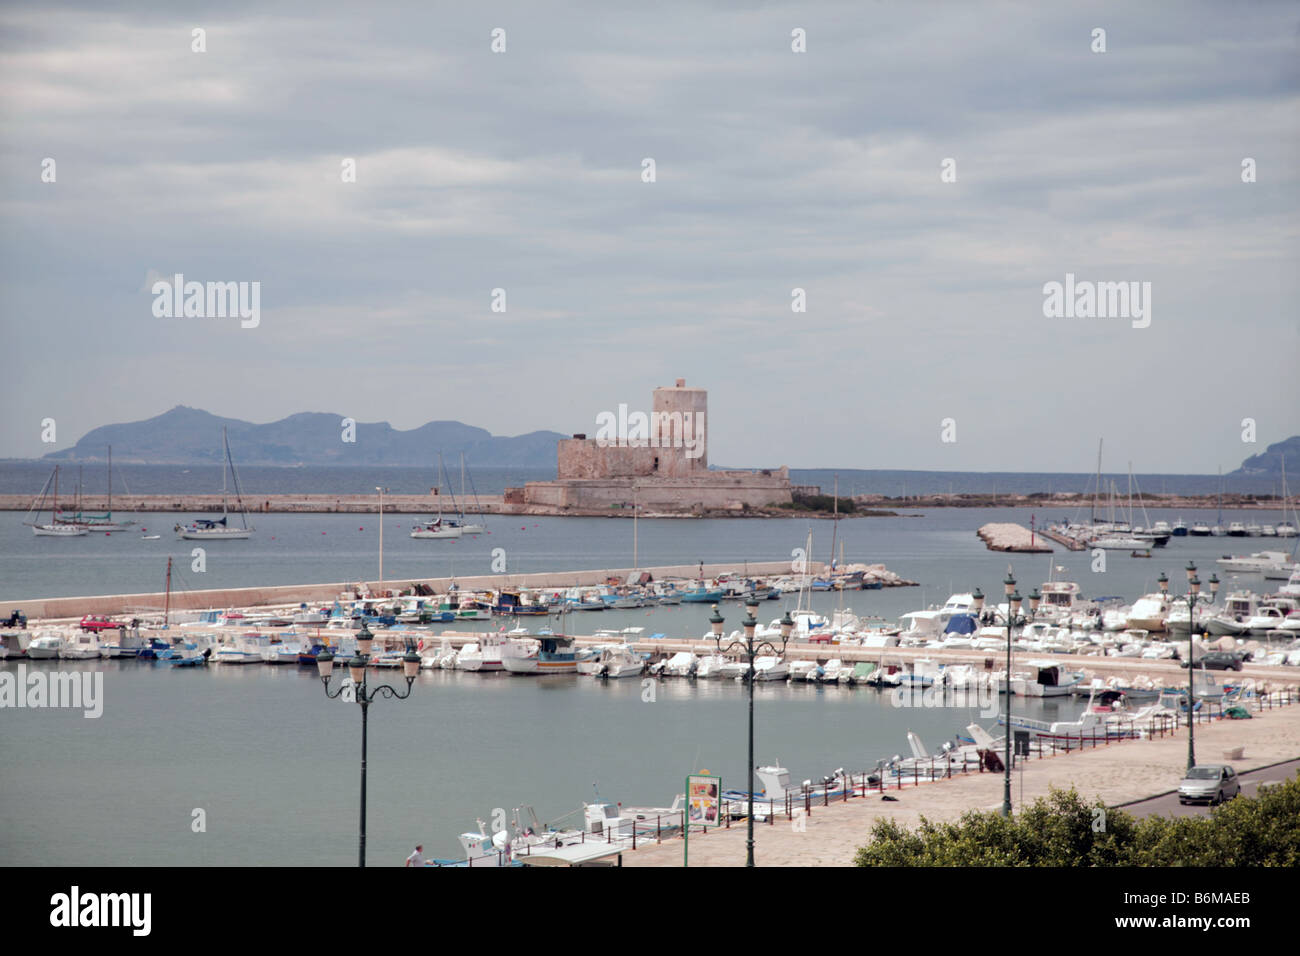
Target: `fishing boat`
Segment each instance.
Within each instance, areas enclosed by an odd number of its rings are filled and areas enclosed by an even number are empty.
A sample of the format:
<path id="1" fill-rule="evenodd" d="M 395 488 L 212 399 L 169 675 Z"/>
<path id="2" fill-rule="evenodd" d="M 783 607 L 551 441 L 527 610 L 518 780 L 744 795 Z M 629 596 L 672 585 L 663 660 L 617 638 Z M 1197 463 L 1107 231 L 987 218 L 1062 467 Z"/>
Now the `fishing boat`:
<path id="1" fill-rule="evenodd" d="M 100 645 L 97 632 L 87 631 L 80 631 L 65 640 L 59 651 L 59 658 L 67 660 L 84 660 L 100 658 Z"/>
<path id="2" fill-rule="evenodd" d="M 42 537 L 80 537 L 88 533 L 86 528 L 76 524 L 59 521 L 58 492 L 59 467 L 57 464 L 28 511 L 27 517 L 37 519 L 23 522 L 31 527 L 35 536 Z M 39 516 L 45 509 L 45 500 L 52 483 L 53 497 L 51 509 L 51 521 L 47 523 L 39 523 Z"/>
<path id="3" fill-rule="evenodd" d="M 514 674 L 537 675 L 552 675 L 577 674 L 577 659 L 575 651 L 575 639 L 566 635 L 538 635 L 535 641 L 513 641 L 501 648 L 501 662 L 506 671 Z"/>
<path id="4" fill-rule="evenodd" d="M 222 428 L 222 436 L 224 458 L 222 465 L 222 517 L 218 519 L 195 519 L 189 526 L 176 525 L 174 530 L 181 539 L 205 541 L 240 540 L 249 538 L 255 529 L 248 525 L 246 510 L 243 503 L 236 472 L 230 450 L 226 428 Z M 227 468 L 232 478 L 241 520 L 241 527 L 229 526 L 229 511 L 227 493 Z"/>

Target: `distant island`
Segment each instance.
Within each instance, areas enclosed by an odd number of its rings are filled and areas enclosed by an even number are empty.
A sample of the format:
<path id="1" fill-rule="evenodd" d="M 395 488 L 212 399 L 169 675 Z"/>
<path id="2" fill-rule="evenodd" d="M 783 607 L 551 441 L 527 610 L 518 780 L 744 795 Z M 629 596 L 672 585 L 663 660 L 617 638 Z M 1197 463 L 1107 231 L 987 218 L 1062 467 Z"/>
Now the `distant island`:
<path id="1" fill-rule="evenodd" d="M 554 467 L 557 441 L 568 436 L 556 432 L 538 431 L 512 437 L 495 436 L 486 430 L 454 421 L 434 421 L 404 432 L 393 428 L 388 422 L 355 423 L 354 441 L 344 441 L 343 414 L 301 413 L 264 425 L 215 415 L 203 410 L 179 405 L 160 415 L 142 421 L 102 426 L 91 430 L 72 447 L 42 456 L 54 462 L 104 462 L 111 444 L 114 463 L 181 464 L 216 463 L 222 459 L 221 428 L 226 427 L 233 457 L 239 466 L 349 465 L 382 466 L 430 466 L 441 449 L 449 470 L 459 468 L 458 457 L 463 451 L 472 467 L 541 468 Z"/>
<path id="2" fill-rule="evenodd" d="M 1300 436 L 1293 436 L 1282 441 L 1269 445 L 1263 453 L 1247 458 L 1239 469 L 1229 474 L 1236 475 L 1265 476 L 1281 476 L 1284 457 L 1288 467 L 1288 476 L 1300 478 Z M 1300 487 L 1300 483 L 1292 486 L 1288 480 L 1288 485 L 1293 488 Z"/>

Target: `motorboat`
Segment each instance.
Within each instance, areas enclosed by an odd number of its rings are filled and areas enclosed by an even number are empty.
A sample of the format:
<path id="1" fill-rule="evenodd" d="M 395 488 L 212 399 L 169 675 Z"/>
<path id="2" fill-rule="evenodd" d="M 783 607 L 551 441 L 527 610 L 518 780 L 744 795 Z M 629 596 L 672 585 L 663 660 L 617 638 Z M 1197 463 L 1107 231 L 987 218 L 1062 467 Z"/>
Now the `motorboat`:
<path id="1" fill-rule="evenodd" d="M 301 645 L 296 642 L 277 641 L 270 644 L 262 649 L 261 655 L 263 663 L 278 665 L 284 664 L 297 665 L 302 651 Z"/>
<path id="2" fill-rule="evenodd" d="M 1215 562 L 1226 571 L 1238 573 L 1261 573 L 1267 570 L 1275 569 L 1280 570 L 1284 569 L 1293 570 L 1288 556 L 1285 552 L 1271 551 L 1255 552 L 1250 555 L 1225 555 Z"/>
<path id="3" fill-rule="evenodd" d="M 1138 628 L 1153 632 L 1165 630 L 1165 619 L 1169 610 L 1164 595 L 1154 593 L 1146 595 L 1135 601 L 1127 616 L 1126 627 L 1130 629 Z"/>
<path id="4" fill-rule="evenodd" d="M 1013 674 L 1011 682 L 1012 693 L 1029 697 L 1054 697 L 1071 695 L 1076 686 L 1082 683 L 1084 676 L 1083 672 L 1069 672 L 1058 662 L 1047 660 L 1032 660 L 1021 663 L 1031 670 L 1026 674 Z"/>
<path id="5" fill-rule="evenodd" d="M 27 657 L 34 660 L 49 659 L 58 659 L 65 643 L 65 635 L 61 630 L 50 628 L 36 630 L 27 647 Z"/>
<path id="6" fill-rule="evenodd" d="M 693 653 L 686 651 L 682 651 L 652 666 L 651 673 L 668 677 L 691 677 L 696 675 L 697 659 Z"/>
<path id="7" fill-rule="evenodd" d="M 613 679 L 640 676 L 645 666 L 645 660 L 627 645 L 606 646 L 597 659 L 593 676 Z"/>
<path id="8" fill-rule="evenodd" d="M 1093 538 L 1088 544 L 1089 548 L 1108 550 L 1123 550 L 1130 551 L 1147 549 L 1150 545 L 1150 541 L 1132 534 L 1111 533 Z"/>
<path id="9" fill-rule="evenodd" d="M 263 650 L 270 646 L 270 638 L 256 634 L 246 634 L 227 643 L 219 644 L 211 657 L 216 663 L 236 665 L 263 663 Z"/>
<path id="10" fill-rule="evenodd" d="M 1226 536 L 1241 537 L 1247 537 L 1247 532 L 1245 524 L 1239 521 L 1232 521 L 1229 525 L 1226 531 Z"/>
<path id="11" fill-rule="evenodd" d="M 1265 634 L 1271 630 L 1279 629 L 1287 619 L 1287 614 L 1279 608 L 1272 606 L 1260 606 L 1256 613 L 1243 622 L 1246 631 L 1253 634 Z"/>
<path id="12" fill-rule="evenodd" d="M 1210 525 L 1205 521 L 1198 520 L 1193 523 L 1189 531 L 1189 535 L 1201 537 L 1211 536 L 1212 532 Z"/>
<path id="13" fill-rule="evenodd" d="M 720 679 L 723 675 L 722 670 L 731 662 L 726 658 L 716 653 L 703 655 L 698 658 L 694 676 L 698 679 Z"/>

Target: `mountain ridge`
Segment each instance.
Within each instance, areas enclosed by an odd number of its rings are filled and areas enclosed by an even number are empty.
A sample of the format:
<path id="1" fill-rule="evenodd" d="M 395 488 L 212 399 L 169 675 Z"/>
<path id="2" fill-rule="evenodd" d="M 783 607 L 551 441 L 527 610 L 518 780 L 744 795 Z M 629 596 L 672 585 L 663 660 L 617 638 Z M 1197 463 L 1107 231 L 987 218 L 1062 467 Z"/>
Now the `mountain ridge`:
<path id="1" fill-rule="evenodd" d="M 108 446 L 113 445 L 113 458 L 123 463 L 172 464 L 212 464 L 222 459 L 221 428 L 227 428 L 233 458 L 238 465 L 276 466 L 307 465 L 363 465 L 422 466 L 435 461 L 439 451 L 449 456 L 464 452 L 470 464 L 486 467 L 545 467 L 555 465 L 556 441 L 567 436 L 557 432 L 536 431 L 516 436 L 494 436 L 485 429 L 450 420 L 431 421 L 410 430 L 396 430 L 387 422 L 356 422 L 351 437 L 346 434 L 343 415 L 323 412 L 301 412 L 261 425 L 178 404 L 162 414 L 144 420 L 100 426 L 86 433 L 72 447 L 43 455 L 43 459 L 58 462 L 98 462 L 106 460 Z"/>
<path id="2" fill-rule="evenodd" d="M 1282 463 L 1284 458 L 1290 466 L 1290 475 L 1297 478 L 1298 484 L 1291 487 L 1300 487 L 1300 434 L 1282 440 L 1267 446 L 1264 452 L 1246 458 L 1240 467 L 1229 474 L 1233 475 L 1280 476 L 1282 472 Z"/>

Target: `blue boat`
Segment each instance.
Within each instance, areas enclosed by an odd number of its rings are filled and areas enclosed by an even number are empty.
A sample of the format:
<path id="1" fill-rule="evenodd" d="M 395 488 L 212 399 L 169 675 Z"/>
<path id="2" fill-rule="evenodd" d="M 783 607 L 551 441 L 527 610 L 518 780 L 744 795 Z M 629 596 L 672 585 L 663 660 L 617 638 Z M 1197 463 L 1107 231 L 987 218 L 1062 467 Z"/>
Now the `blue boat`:
<path id="1" fill-rule="evenodd" d="M 682 593 L 682 603 L 717 603 L 723 599 L 723 590 L 719 588 L 710 589 L 702 587 L 698 587 Z"/>

